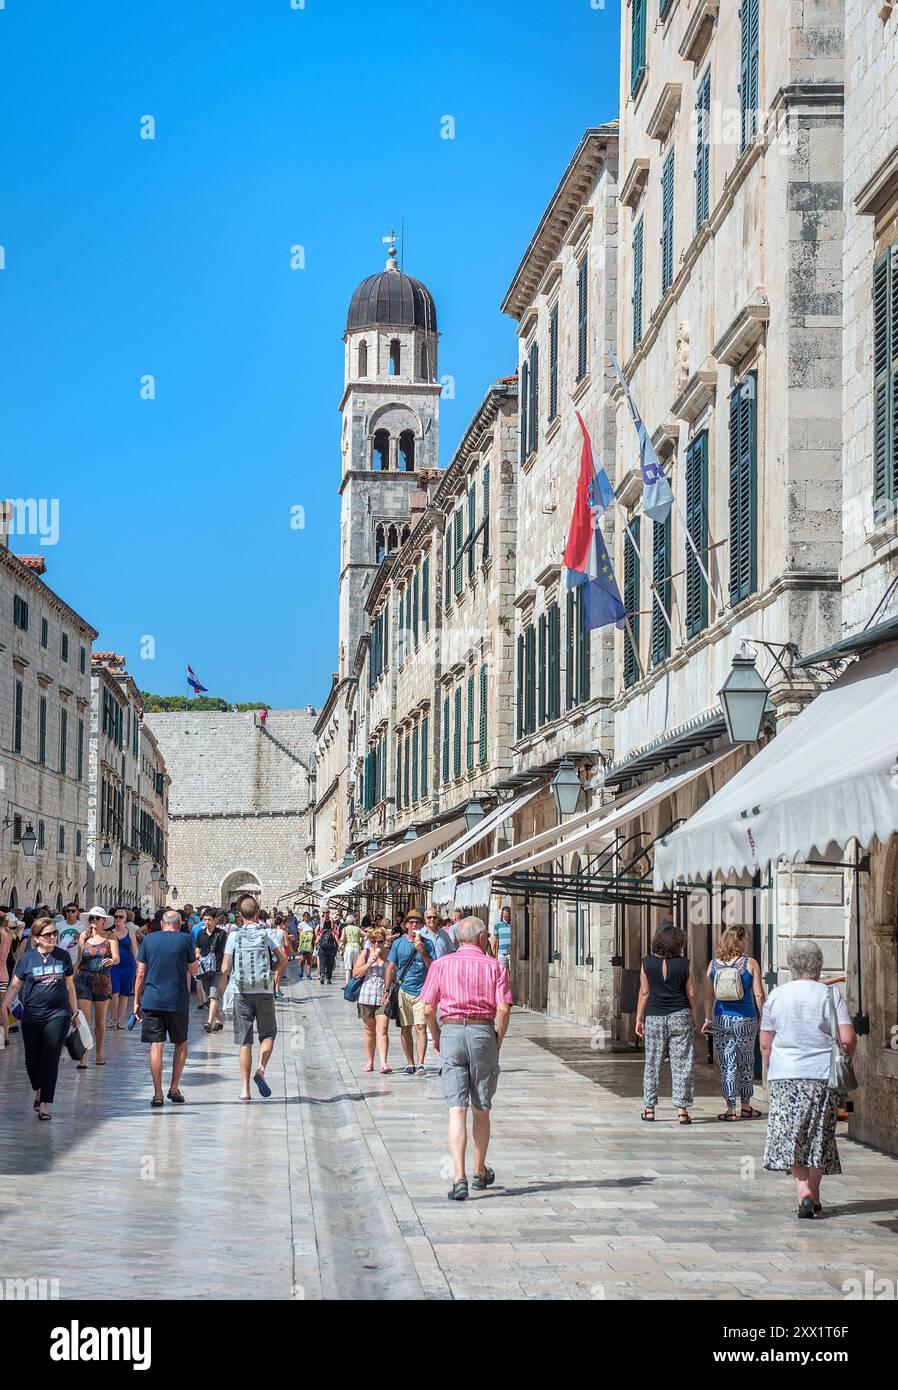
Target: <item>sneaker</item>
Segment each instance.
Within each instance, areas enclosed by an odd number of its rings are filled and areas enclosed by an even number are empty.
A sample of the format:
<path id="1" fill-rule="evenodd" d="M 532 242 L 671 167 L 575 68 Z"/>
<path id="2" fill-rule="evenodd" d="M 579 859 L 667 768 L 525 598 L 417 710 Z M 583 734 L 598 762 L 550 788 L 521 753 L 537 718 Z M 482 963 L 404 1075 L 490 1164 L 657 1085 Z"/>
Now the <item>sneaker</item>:
<path id="1" fill-rule="evenodd" d="M 402 1075 L 415 1075 L 415 1067 L 410 1064 L 405 1066 L 402 1070 Z"/>
<path id="2" fill-rule="evenodd" d="M 419 1076 L 426 1076 L 426 1066 L 419 1064 L 415 1069 L 415 1074 Z"/>
<path id="3" fill-rule="evenodd" d="M 492 1185 L 495 1181 L 495 1172 L 487 1166 L 483 1174 L 475 1174 L 472 1179 L 471 1185 L 474 1190 L 483 1190 Z"/>

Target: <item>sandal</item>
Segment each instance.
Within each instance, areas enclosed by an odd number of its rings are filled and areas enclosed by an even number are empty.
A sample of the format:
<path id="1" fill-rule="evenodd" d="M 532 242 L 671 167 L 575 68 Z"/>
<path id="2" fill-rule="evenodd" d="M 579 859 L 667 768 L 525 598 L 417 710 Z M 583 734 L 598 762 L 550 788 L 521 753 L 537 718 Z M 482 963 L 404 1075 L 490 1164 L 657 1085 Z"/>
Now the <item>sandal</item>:
<path id="1" fill-rule="evenodd" d="M 448 1195 L 448 1200 L 459 1201 L 468 1200 L 469 1192 L 467 1179 L 465 1178 L 454 1182 L 453 1186 Z"/>
<path id="2" fill-rule="evenodd" d="M 685 1109 L 678 1113 L 678 1123 L 681 1125 L 690 1125 L 692 1121 L 691 1117 Z"/>
<path id="3" fill-rule="evenodd" d="M 187 1103 L 180 1090 L 170 1089 L 167 1094 L 170 1101 L 177 1104 Z"/>
<path id="4" fill-rule="evenodd" d="M 750 1105 L 746 1106 L 742 1105 L 741 1108 L 741 1117 L 745 1119 L 761 1118 L 761 1112 Z"/>
<path id="5" fill-rule="evenodd" d="M 726 1122 L 735 1122 L 742 1118 L 735 1110 L 731 1111 L 729 1110 L 717 1116 L 718 1120 Z"/>
<path id="6" fill-rule="evenodd" d="M 164 1099 L 161 1097 L 154 1097 L 150 1103 L 152 1108 L 160 1108 L 164 1107 Z"/>
<path id="7" fill-rule="evenodd" d="M 474 1174 L 471 1185 L 474 1190 L 483 1190 L 492 1185 L 495 1181 L 495 1172 L 487 1166 L 483 1174 Z"/>
<path id="8" fill-rule="evenodd" d="M 53 1117 L 48 1113 L 38 1111 L 38 1119 L 41 1121 L 50 1121 Z"/>
<path id="9" fill-rule="evenodd" d="M 655 1118 L 654 1107 L 646 1107 L 641 1114 L 641 1119 L 644 1121 L 654 1122 Z"/>

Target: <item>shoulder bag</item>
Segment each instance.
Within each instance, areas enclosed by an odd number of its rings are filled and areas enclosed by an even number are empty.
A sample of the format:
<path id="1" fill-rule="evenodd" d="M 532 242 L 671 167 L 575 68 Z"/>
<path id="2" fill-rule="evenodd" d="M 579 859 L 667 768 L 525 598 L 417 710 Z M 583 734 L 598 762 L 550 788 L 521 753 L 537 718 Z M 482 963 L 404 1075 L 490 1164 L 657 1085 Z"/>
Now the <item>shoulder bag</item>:
<path id="1" fill-rule="evenodd" d="M 407 973 L 417 955 L 417 951 L 413 947 L 413 952 L 407 960 L 401 971 L 384 993 L 382 1001 L 383 1014 L 389 1019 L 397 1021 L 399 1016 L 398 999 L 398 992 Z"/>
<path id="2" fill-rule="evenodd" d="M 829 993 L 829 1019 L 832 1042 L 828 1087 L 833 1092 L 846 1093 L 855 1090 L 859 1085 L 851 1059 L 843 1050 L 838 1035 L 838 1023 L 834 996 L 831 987 Z"/>

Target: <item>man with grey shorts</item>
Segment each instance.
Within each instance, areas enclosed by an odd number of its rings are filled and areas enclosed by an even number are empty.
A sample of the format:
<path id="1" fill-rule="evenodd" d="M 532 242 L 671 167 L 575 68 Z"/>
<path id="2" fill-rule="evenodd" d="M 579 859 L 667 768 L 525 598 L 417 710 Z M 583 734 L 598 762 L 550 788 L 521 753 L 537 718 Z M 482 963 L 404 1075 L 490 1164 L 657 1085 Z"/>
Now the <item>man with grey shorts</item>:
<path id="1" fill-rule="evenodd" d="M 419 995 L 442 1062 L 441 1079 L 449 1111 L 449 1146 L 454 1166 L 454 1184 L 448 1195 L 454 1201 L 464 1200 L 470 1195 L 465 1165 L 467 1142 L 467 1109 L 473 1108 L 472 1133 L 476 1167 L 471 1186 L 483 1191 L 495 1181 L 495 1173 L 485 1164 L 491 1129 L 490 1108 L 499 1079 L 499 1051 L 508 1026 L 513 1001 L 506 968 L 489 953 L 487 926 L 477 917 L 467 917 L 457 924 L 458 950 L 433 961 Z"/>
<path id="2" fill-rule="evenodd" d="M 258 902 L 250 895 L 245 895 L 237 905 L 243 922 L 229 934 L 222 963 L 222 978 L 227 982 L 235 955 L 242 950 L 268 956 L 267 967 L 251 985 L 239 985 L 233 999 L 234 1041 L 239 1046 L 242 1087 L 240 1101 L 249 1102 L 251 1074 L 261 1097 L 271 1097 L 271 1089 L 265 1078 L 265 1070 L 271 1055 L 277 1031 L 271 966 L 286 966 L 286 955 L 270 941 L 260 922 Z M 254 1027 L 258 1032 L 260 1044 L 259 1065 L 253 1075 L 252 1070 Z M 235 980 L 239 981 L 240 974 L 235 970 Z"/>

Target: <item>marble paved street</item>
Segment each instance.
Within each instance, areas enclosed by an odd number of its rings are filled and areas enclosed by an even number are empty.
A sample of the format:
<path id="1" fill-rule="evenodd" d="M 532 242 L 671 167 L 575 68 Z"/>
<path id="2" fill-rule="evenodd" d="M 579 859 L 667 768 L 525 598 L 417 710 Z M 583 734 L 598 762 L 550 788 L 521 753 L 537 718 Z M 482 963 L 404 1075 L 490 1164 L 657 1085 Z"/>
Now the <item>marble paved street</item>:
<path id="1" fill-rule="evenodd" d="M 192 1052 L 182 1085 L 189 1104 L 151 1112 L 144 1050 L 137 1033 L 111 1036 L 106 1067 L 79 1073 L 65 1059 L 51 1125 L 33 1119 L 18 1037 L 0 1055 L 0 1278 L 56 1279 L 59 1297 L 407 1298 L 670 1299 L 841 1299 L 846 1279 L 898 1278 L 898 1162 L 840 1138 L 843 1175 L 824 1183 L 825 1220 L 797 1222 L 791 1180 L 762 1171 L 763 1121 L 720 1125 L 714 1073 L 702 1065 L 694 1125 L 683 1129 L 663 1102 L 655 1125 L 640 1122 L 641 1061 L 592 1048 L 589 1031 L 519 1011 L 513 1016 L 494 1115 L 495 1188 L 450 1205 L 444 1105 L 435 1066 L 425 1079 L 364 1073 L 360 1022 L 336 983 L 329 989 L 306 981 L 292 984 L 279 1011 L 280 1033 L 269 1077 L 275 1096 L 242 1106 L 230 1027 L 210 1038 L 192 1020 Z M 391 1063 L 402 1066 L 398 1034 L 393 1030 Z"/>

